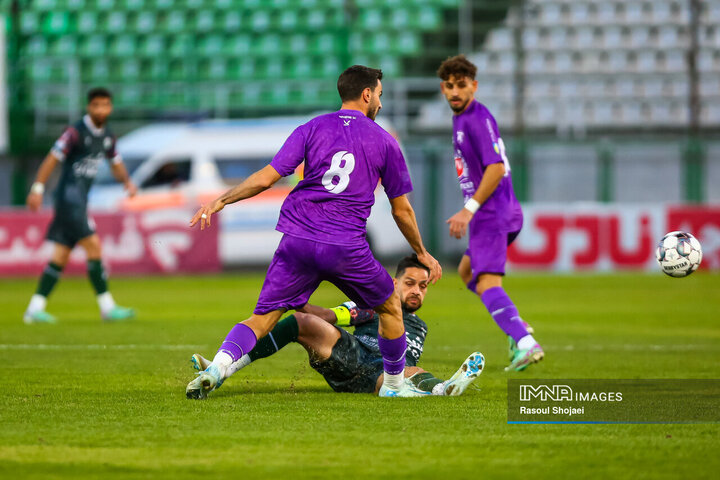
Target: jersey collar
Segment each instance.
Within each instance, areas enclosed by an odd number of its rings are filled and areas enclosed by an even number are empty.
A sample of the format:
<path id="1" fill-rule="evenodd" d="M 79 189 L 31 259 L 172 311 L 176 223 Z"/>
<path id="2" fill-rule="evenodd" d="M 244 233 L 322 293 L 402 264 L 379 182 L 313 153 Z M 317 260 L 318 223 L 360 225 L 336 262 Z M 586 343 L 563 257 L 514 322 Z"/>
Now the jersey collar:
<path id="1" fill-rule="evenodd" d="M 100 136 L 104 134 L 105 130 L 104 126 L 100 128 L 96 127 L 88 113 L 83 116 L 83 121 L 85 125 L 91 133 L 95 136 Z"/>
<path id="2" fill-rule="evenodd" d="M 461 113 L 455 116 L 456 117 L 461 117 L 466 114 L 470 113 L 475 109 L 477 104 L 478 104 L 477 99 L 473 98 L 468 105 L 468 107 Z"/>

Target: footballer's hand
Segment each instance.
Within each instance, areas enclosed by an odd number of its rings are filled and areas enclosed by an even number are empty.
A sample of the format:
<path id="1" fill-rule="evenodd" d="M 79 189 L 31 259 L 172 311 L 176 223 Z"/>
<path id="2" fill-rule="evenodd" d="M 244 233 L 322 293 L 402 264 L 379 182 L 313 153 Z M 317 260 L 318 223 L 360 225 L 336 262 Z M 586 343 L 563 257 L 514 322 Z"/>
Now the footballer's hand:
<path id="1" fill-rule="evenodd" d="M 449 224 L 449 230 L 450 236 L 459 239 L 463 237 L 467 233 L 467 228 L 474 214 L 468 210 L 463 208 L 449 219 L 445 223 Z"/>
<path id="2" fill-rule="evenodd" d="M 127 193 L 128 197 L 134 197 L 137 193 L 137 188 L 135 184 L 131 181 L 129 180 L 125 183 L 124 188 Z"/>
<path id="3" fill-rule="evenodd" d="M 210 203 L 201 207 L 196 213 L 193 217 L 190 223 L 190 227 L 194 226 L 200 221 L 200 229 L 203 230 L 207 226 L 208 228 L 211 224 L 211 216 L 215 213 L 219 212 L 224 208 L 225 204 L 222 200 L 218 199 Z"/>
<path id="4" fill-rule="evenodd" d="M 430 273 L 429 280 L 431 284 L 435 284 L 442 276 L 442 268 L 438 261 L 431 255 L 427 251 L 417 255 L 419 261 L 430 269 Z"/>
<path id="5" fill-rule="evenodd" d="M 32 192 L 27 195 L 26 204 L 29 209 L 34 212 L 38 211 L 42 205 L 43 195 L 39 193 Z"/>

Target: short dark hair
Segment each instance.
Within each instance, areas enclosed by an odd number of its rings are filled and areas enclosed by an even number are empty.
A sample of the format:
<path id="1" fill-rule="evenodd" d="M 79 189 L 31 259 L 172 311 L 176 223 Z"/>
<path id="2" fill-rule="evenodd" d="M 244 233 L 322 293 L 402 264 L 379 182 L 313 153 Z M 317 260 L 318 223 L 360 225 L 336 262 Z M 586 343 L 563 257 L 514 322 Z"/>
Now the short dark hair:
<path id="1" fill-rule="evenodd" d="M 106 88 L 102 87 L 94 87 L 88 91 L 87 98 L 88 103 L 92 102 L 93 99 L 98 98 L 107 98 L 112 99 L 112 95 L 110 91 Z"/>
<path id="2" fill-rule="evenodd" d="M 359 65 L 353 65 L 344 71 L 339 77 L 337 83 L 337 87 L 340 97 L 343 102 L 355 100 L 359 98 L 365 88 L 370 88 L 373 92 L 383 75 L 381 70 Z"/>
<path id="3" fill-rule="evenodd" d="M 451 76 L 464 77 L 468 77 L 474 80 L 477 72 L 477 67 L 462 54 L 450 57 L 443 61 L 437 71 L 438 77 L 445 81 L 449 79 Z"/>
<path id="4" fill-rule="evenodd" d="M 395 276 L 395 278 L 398 278 L 404 274 L 407 268 L 418 268 L 422 269 L 426 271 L 430 274 L 430 269 L 425 265 L 418 260 L 417 254 L 413 254 L 405 257 L 399 262 Z"/>

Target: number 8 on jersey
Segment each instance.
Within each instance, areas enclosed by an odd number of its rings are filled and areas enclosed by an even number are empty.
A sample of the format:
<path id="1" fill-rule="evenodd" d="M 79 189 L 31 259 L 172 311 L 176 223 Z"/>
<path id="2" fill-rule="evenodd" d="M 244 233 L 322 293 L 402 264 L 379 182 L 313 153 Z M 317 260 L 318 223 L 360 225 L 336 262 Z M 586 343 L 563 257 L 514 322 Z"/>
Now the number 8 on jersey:
<path id="1" fill-rule="evenodd" d="M 323 174 L 322 182 L 324 187 L 331 193 L 338 194 L 342 192 L 348 187 L 350 179 L 349 176 L 355 166 L 355 158 L 353 154 L 346 151 L 340 151 L 332 156 L 330 168 Z M 338 178 L 337 183 L 333 183 L 336 177 Z"/>

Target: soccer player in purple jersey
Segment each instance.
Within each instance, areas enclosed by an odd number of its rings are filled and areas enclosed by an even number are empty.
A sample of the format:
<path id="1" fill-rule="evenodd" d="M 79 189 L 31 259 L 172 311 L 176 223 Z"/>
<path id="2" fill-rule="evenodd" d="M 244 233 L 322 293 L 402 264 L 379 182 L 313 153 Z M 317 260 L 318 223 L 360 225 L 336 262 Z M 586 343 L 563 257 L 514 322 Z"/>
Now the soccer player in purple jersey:
<path id="1" fill-rule="evenodd" d="M 337 86 L 342 103 L 340 111 L 318 116 L 296 129 L 270 163 L 212 202 L 200 208 L 191 221 L 191 227 L 200 222 L 201 230 L 210 225 L 212 215 L 228 204 L 249 198 L 269 188 L 283 176 L 291 175 L 304 160 L 304 178 L 284 200 L 276 229 L 284 234 L 271 262 L 253 315 L 231 329 L 211 363 L 186 389 L 187 398 L 203 398 L 218 385 L 230 365 L 252 350 L 258 341 L 273 328 L 285 311 L 302 308 L 323 280 L 332 282 L 361 308 L 373 308 L 380 316 L 378 347 L 383 358 L 384 372 L 380 396 L 404 396 L 408 393 L 404 380 L 406 341 L 400 301 L 390 276 L 373 256 L 366 239 L 366 222 L 374 202 L 374 191 L 380 180 L 389 199 L 395 221 L 422 263 L 428 266 L 432 284 L 441 277 L 441 266 L 425 249 L 418 229 L 414 212 L 406 195 L 413 189 L 405 161 L 396 140 L 375 123 L 374 119 L 381 107 L 382 71 L 355 64 L 340 75 Z"/>
<path id="2" fill-rule="evenodd" d="M 436 74 L 442 79 L 441 90 L 453 111 L 453 142 L 456 170 L 466 205 L 448 220 L 450 235 L 459 239 L 469 231 L 469 245 L 458 267 L 460 276 L 469 289 L 478 295 L 497 324 L 510 338 L 511 362 L 506 371 L 521 370 L 543 358 L 544 352 L 528 330 L 528 326 L 520 317 L 517 309 L 502 287 L 502 281 L 505 271 L 507 248 L 521 231 L 523 218 L 521 208 L 514 194 L 508 161 L 495 119 L 486 107 L 473 98 L 478 85 L 475 76 L 478 68 L 462 55 L 447 58 L 440 66 Z"/>

